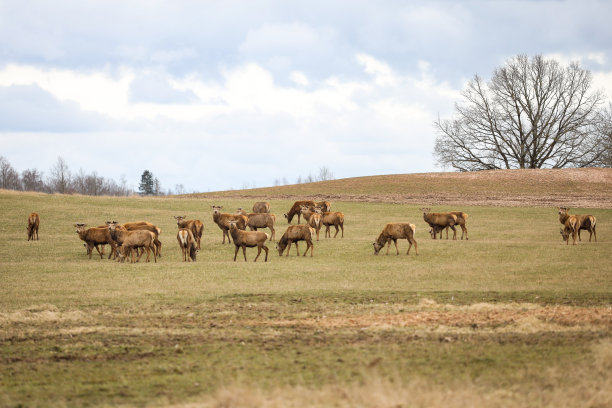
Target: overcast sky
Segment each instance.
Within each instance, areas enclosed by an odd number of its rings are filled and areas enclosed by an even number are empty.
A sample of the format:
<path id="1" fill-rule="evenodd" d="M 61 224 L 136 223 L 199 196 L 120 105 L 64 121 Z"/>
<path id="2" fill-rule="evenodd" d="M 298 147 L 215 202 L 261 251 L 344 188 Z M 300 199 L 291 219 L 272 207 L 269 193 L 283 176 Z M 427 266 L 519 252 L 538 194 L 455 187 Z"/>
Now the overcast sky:
<path id="1" fill-rule="evenodd" d="M 488 79 L 495 67 L 517 54 L 543 54 L 565 62 L 576 60 L 593 73 L 595 85 L 612 97 L 612 2 L 608 1 L 256 1 L 128 1 L 0 0 L 0 152 L 19 172 L 32 167 L 47 173 L 61 155 L 74 173 L 80 169 L 119 181 L 122 175 L 136 188 L 145 168 L 153 172 L 166 190 L 182 183 L 189 192 L 272 185 L 276 178 L 294 183 L 299 176 L 316 175 L 324 165 L 338 178 L 383 174 L 439 171 L 431 154 L 436 134 L 432 123 L 438 116 L 449 117 L 464 85 L 476 74 Z"/>

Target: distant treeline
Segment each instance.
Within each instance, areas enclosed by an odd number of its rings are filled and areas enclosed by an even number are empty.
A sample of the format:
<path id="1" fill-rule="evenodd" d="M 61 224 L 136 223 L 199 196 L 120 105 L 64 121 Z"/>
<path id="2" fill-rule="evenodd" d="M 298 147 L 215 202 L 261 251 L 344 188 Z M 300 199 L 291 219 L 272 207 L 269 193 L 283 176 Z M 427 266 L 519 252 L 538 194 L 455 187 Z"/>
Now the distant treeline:
<path id="1" fill-rule="evenodd" d="M 49 171 L 47 176 L 37 169 L 27 169 L 19 173 L 4 156 L 0 156 L 0 188 L 5 189 L 23 191 L 31 191 L 49 193 L 78 194 L 97 196 L 103 195 L 114 196 L 127 196 L 135 194 L 132 188 L 128 187 L 126 179 L 122 177 L 119 183 L 112 179 L 100 176 L 95 172 L 87 174 L 82 169 L 76 173 L 72 173 L 63 159 L 59 156 L 56 163 Z"/>

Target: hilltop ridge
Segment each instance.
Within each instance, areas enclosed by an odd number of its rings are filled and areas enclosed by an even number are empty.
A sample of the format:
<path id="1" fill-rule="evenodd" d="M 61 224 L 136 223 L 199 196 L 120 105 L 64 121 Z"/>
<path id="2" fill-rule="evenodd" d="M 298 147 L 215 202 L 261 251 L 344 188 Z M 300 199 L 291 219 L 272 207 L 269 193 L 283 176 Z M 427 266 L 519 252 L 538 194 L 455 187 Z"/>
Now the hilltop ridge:
<path id="1" fill-rule="evenodd" d="M 206 198 L 246 198 L 270 200 L 277 199 L 295 199 L 307 197 L 344 201 L 389 202 L 396 203 L 511 206 L 565 206 L 587 208 L 612 208 L 612 168 L 588 168 L 586 169 L 541 169 L 495 170 L 462 173 L 452 172 L 418 173 L 357 177 L 310 183 L 240 190 L 234 190 L 195 194 L 194 196 Z"/>

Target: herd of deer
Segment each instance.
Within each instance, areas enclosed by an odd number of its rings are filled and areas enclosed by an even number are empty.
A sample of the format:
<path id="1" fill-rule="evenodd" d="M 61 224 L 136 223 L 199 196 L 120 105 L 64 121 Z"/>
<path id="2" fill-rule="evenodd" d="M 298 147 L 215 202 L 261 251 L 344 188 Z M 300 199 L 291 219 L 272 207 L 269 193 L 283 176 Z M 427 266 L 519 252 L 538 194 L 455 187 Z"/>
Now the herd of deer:
<path id="1" fill-rule="evenodd" d="M 74 224 L 79 238 L 84 242 L 90 260 L 95 247 L 102 260 L 104 256 L 104 245 L 108 244 L 111 248 L 109 259 L 113 256 L 123 263 L 129 255 L 132 263 L 138 262 L 146 250 L 148 263 L 152 251 L 155 263 L 161 255 L 160 229 L 151 223 L 143 221 L 120 224 L 115 221 L 108 221 L 103 225 L 86 229 L 86 224 Z M 255 261 L 264 249 L 266 262 L 268 258 L 268 248 L 265 244 L 270 238 L 268 234 L 257 230 L 263 228 L 270 228 L 271 240 L 275 240 L 275 226 L 276 216 L 270 212 L 270 204 L 266 202 L 256 202 L 249 214 L 240 207 L 236 214 L 222 213 L 222 206 L 213 206 L 213 220 L 223 232 L 223 245 L 226 238 L 235 245 L 234 262 L 241 247 L 246 262 L 246 248 L 259 248 Z M 307 247 L 303 255 L 307 254 L 309 249 L 312 258 L 314 248 L 313 241 L 315 237 L 318 242 L 321 226 L 326 226 L 325 237 L 331 237 L 331 226 L 335 228 L 335 239 L 341 229 L 341 237 L 344 237 L 344 214 L 340 212 L 330 212 L 331 204 L 326 201 L 316 202 L 309 200 L 295 201 L 291 208 L 284 216 L 290 224 L 297 214 L 298 225 L 289 226 L 275 246 L 281 257 L 286 250 L 286 257 L 293 243 L 299 256 L 298 241 L 306 241 Z M 455 226 L 459 225 L 462 230 L 461 240 L 468 239 L 466 224 L 469 215 L 461 211 L 451 212 L 432 213 L 430 208 L 422 208 L 424 221 L 429 225 L 431 238 L 436 239 L 438 234 L 442 240 L 442 231 L 446 229 L 446 239 L 448 239 L 448 229 L 453 229 L 453 240 L 456 240 L 457 232 Z M 197 254 L 201 248 L 201 239 L 204 227 L 200 220 L 186 220 L 184 216 L 175 216 L 178 228 L 177 240 L 182 252 L 182 261 L 195 261 Z M 580 241 L 580 230 L 589 230 L 589 243 L 594 234 L 596 242 L 596 218 L 592 215 L 571 215 L 567 207 L 559 207 L 559 220 L 563 227 L 560 231 L 564 241 L 568 244 L 571 234 L 575 246 L 577 236 Z M 408 255 L 413 245 L 418 256 L 417 243 L 414 237 L 416 225 L 408 223 L 388 223 L 373 243 L 375 256 L 387 244 L 387 254 L 393 241 L 398 255 L 397 239 L 405 239 L 409 242 Z M 28 240 L 39 240 L 38 233 L 40 221 L 39 214 L 32 212 L 28 218 Z M 299 224 L 302 216 L 307 224 Z"/>

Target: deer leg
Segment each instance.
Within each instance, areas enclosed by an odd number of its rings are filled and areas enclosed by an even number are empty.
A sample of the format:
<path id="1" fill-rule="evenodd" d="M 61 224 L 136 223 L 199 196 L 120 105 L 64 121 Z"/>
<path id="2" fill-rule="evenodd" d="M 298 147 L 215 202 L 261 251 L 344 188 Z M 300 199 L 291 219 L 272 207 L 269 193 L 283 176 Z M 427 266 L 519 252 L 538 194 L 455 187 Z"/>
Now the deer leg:
<path id="1" fill-rule="evenodd" d="M 295 241 L 296 250 L 297 254 L 297 256 L 300 256 L 299 251 L 298 241 Z"/>
<path id="2" fill-rule="evenodd" d="M 397 243 L 397 239 L 393 239 L 394 245 L 395 243 L 396 251 L 396 255 L 399 255 L 399 251 Z"/>
<path id="3" fill-rule="evenodd" d="M 267 246 L 265 245 L 263 245 L 263 249 L 265 250 L 265 262 L 267 262 L 268 256 L 268 250 L 269 250 Z"/>
<path id="4" fill-rule="evenodd" d="M 244 258 L 246 263 L 247 260 L 246 255 L 246 246 L 242 246 Z"/>
<path id="5" fill-rule="evenodd" d="M 157 256 L 161 257 L 161 251 L 162 245 L 161 240 L 160 242 L 158 238 L 155 238 L 155 243 L 157 254 Z"/>
<path id="6" fill-rule="evenodd" d="M 237 253 L 239 249 L 239 246 L 235 245 L 235 249 L 234 262 L 236 262 Z"/>
<path id="7" fill-rule="evenodd" d="M 136 262 L 139 262 L 142 256 L 144 255 L 145 251 L 145 247 L 141 247 L 143 248 L 138 248 L 140 249 L 140 253 L 138 257 Z"/>
<path id="8" fill-rule="evenodd" d="M 339 227 L 336 223 L 334 226 L 336 231 L 334 237 L 335 238 L 336 238 L 338 233 L 339 233 Z"/>
<path id="9" fill-rule="evenodd" d="M 258 252 L 254 260 L 255 263 L 260 255 L 262 248 L 261 246 L 256 247 L 258 248 Z"/>
<path id="10" fill-rule="evenodd" d="M 453 240 L 456 240 L 456 236 L 457 234 L 456 229 L 454 225 L 452 225 L 451 228 L 453 231 Z M 447 238 L 448 240 L 448 235 Z M 447 232 L 448 234 L 448 231 Z"/>
<path id="11" fill-rule="evenodd" d="M 97 244 L 94 244 L 94 245 L 100 256 L 100 259 L 103 259 L 104 255 L 105 255 L 104 250 L 104 245 L 102 245 L 102 251 L 100 251 L 100 249 Z"/>

